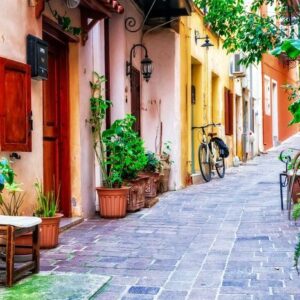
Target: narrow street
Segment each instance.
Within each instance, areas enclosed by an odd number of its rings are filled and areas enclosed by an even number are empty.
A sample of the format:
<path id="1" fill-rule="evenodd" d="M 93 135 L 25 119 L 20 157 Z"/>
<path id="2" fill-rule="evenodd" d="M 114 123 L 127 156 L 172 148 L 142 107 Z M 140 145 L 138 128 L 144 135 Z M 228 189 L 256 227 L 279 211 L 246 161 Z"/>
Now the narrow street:
<path id="1" fill-rule="evenodd" d="M 151 209 L 145 209 L 120 220 L 107 220 L 96 218 L 85 222 L 61 234 L 59 247 L 53 250 L 43 252 L 41 262 L 43 271 L 55 270 L 81 273 L 86 272 L 112 276 L 111 281 L 94 299 L 119 299 L 170 299 L 174 300 L 185 299 L 255 300 L 300 299 L 300 278 L 293 267 L 294 248 L 300 227 L 288 221 L 286 214 L 281 212 L 280 206 L 278 174 L 285 167 L 278 159 L 279 150 L 289 147 L 297 147 L 300 143 L 300 134 L 273 151 L 264 154 L 243 166 L 230 169 L 223 180 L 215 178 L 208 184 L 196 185 L 177 192 L 170 192 L 160 198 L 160 202 Z"/>

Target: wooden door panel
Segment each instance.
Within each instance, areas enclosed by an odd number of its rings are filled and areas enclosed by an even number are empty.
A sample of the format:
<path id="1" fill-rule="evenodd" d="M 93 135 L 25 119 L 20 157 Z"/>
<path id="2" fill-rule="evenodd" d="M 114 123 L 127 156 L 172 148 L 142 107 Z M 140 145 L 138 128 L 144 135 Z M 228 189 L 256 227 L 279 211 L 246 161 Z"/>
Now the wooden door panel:
<path id="1" fill-rule="evenodd" d="M 57 190 L 57 180 L 59 176 L 58 172 L 57 171 L 59 167 L 58 154 L 59 149 L 57 140 L 44 140 L 43 144 L 44 148 L 43 154 L 44 156 L 44 187 L 47 192 L 51 190 L 55 187 Z"/>
<path id="2" fill-rule="evenodd" d="M 68 55 L 67 46 L 56 41 L 46 35 L 46 39 L 49 44 L 49 50 L 48 71 L 49 73 L 48 80 L 44 82 L 43 92 L 44 96 L 43 105 L 43 137 L 44 141 L 43 145 L 44 149 L 44 185 L 46 191 L 53 190 L 54 187 L 57 192 L 60 186 L 60 211 L 67 217 L 71 215 L 70 169 L 70 158 L 69 153 L 70 149 L 69 130 L 69 121 L 68 76 Z"/>
<path id="3" fill-rule="evenodd" d="M 140 136 L 141 134 L 141 114 L 140 95 L 140 73 L 136 68 L 132 67 L 131 86 L 131 113 L 136 117 L 136 121 L 134 125 L 134 130 L 138 132 Z"/>

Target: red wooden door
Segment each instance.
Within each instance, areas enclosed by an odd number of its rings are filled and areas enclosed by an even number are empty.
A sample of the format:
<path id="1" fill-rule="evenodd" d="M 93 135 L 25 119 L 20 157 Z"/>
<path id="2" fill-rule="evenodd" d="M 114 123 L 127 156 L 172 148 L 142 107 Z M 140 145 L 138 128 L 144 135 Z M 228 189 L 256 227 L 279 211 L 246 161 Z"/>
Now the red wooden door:
<path id="1" fill-rule="evenodd" d="M 49 44 L 48 75 L 48 80 L 44 81 L 43 92 L 43 143 L 44 165 L 44 187 L 46 192 L 55 189 L 57 193 L 60 187 L 60 210 L 66 217 L 70 216 L 71 212 L 70 177 L 69 121 L 68 76 L 68 49 L 66 45 L 51 38 L 44 34 L 44 38 Z"/>
<path id="2" fill-rule="evenodd" d="M 131 112 L 136 118 L 136 122 L 134 126 L 134 130 L 138 132 L 140 136 L 141 134 L 141 114 L 140 95 L 140 73 L 136 68 L 132 67 L 131 86 Z"/>

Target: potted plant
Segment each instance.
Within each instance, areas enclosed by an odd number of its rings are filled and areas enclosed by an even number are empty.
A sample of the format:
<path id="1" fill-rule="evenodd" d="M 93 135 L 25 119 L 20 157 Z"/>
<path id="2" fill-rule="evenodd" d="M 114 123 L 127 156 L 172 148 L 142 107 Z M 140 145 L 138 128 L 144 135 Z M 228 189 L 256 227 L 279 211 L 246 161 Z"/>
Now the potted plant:
<path id="1" fill-rule="evenodd" d="M 171 152 L 172 151 L 171 146 L 171 142 L 169 141 L 164 143 L 164 147 L 162 153 L 160 157 L 161 173 L 160 188 L 160 192 L 167 192 L 168 190 L 170 173 L 171 169 L 171 166 L 173 162 L 170 158 Z"/>
<path id="2" fill-rule="evenodd" d="M 118 126 L 122 125 L 123 130 L 121 135 L 119 135 L 119 141 L 122 145 L 126 145 L 127 158 L 125 159 L 122 171 L 122 179 L 124 180 L 124 184 L 130 187 L 130 188 L 127 206 L 127 211 L 134 212 L 144 207 L 145 205 L 145 189 L 148 176 L 139 176 L 138 173 L 140 171 L 144 168 L 147 162 L 147 158 L 145 154 L 144 142 L 133 129 L 134 122 L 136 121 L 135 117 L 131 115 L 127 115 L 125 119 L 118 123 Z"/>
<path id="3" fill-rule="evenodd" d="M 16 216 L 20 215 L 20 208 L 23 203 L 24 199 L 24 194 L 21 188 L 22 184 L 15 182 L 15 174 L 9 162 L 5 157 L 0 160 L 0 207 L 1 213 L 5 215 Z M 3 198 L 5 197 L 9 198 L 9 200 Z M 5 189 L 6 193 L 3 192 Z"/>
<path id="4" fill-rule="evenodd" d="M 5 158 L 0 159 L 0 210 L 3 215 L 17 216 L 21 215 L 20 209 L 24 201 L 25 192 L 21 189 L 22 184 L 15 181 L 15 174 L 12 168 L 10 162 Z M 32 250 L 30 249 L 30 245 L 32 245 L 32 233 L 26 233 L 16 238 L 16 244 L 15 253 L 18 258 L 22 259 L 21 256 L 31 254 Z"/>
<path id="5" fill-rule="evenodd" d="M 40 237 L 40 248 L 45 249 L 55 248 L 58 244 L 59 229 L 60 219 L 64 216 L 60 213 L 57 213 L 59 201 L 60 191 L 59 187 L 57 194 L 52 190 L 46 193 L 44 191 L 42 183 L 38 180 L 34 185 L 36 193 L 37 199 L 37 204 L 36 209 L 34 215 L 42 219 Z"/>
<path id="6" fill-rule="evenodd" d="M 122 186 L 123 181 L 122 176 L 122 171 L 128 156 L 127 145 L 124 144 L 121 138 L 126 131 L 128 125 L 125 120 L 116 120 L 111 127 L 103 132 L 102 132 L 107 108 L 111 105 L 110 101 L 105 99 L 102 95 L 102 85 L 105 81 L 105 77 L 94 72 L 94 81 L 90 83 L 92 94 L 90 101 L 90 107 L 91 115 L 88 121 L 90 125 L 93 139 L 93 148 L 101 171 L 103 186 L 96 188 L 98 194 L 99 200 L 100 215 L 105 218 L 120 218 L 126 216 L 127 201 L 129 193 L 129 187 Z M 127 122 L 129 122 L 128 117 L 127 118 Z"/>
<path id="7" fill-rule="evenodd" d="M 146 165 L 143 170 L 140 174 L 148 177 L 146 185 L 145 193 L 146 199 L 146 203 L 145 207 L 150 207 L 154 205 L 157 201 L 158 200 L 155 200 L 157 195 L 158 187 L 160 176 L 160 161 L 156 154 L 150 151 L 146 152 L 147 161 Z"/>

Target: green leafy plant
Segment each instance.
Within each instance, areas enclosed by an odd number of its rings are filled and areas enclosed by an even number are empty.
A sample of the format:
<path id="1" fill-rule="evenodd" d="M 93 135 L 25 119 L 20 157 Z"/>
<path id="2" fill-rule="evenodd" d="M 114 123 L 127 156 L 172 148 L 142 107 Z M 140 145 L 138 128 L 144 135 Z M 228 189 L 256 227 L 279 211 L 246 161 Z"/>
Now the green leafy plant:
<path id="1" fill-rule="evenodd" d="M 283 86 L 283 87 L 288 94 L 288 98 L 291 103 L 288 108 L 288 109 L 291 113 L 293 117 L 293 118 L 289 124 L 290 125 L 292 125 L 300 122 L 300 84 L 298 81 L 298 83 L 294 85 L 292 84 L 287 84 Z"/>
<path id="2" fill-rule="evenodd" d="M 117 186 L 120 187 L 124 179 L 133 179 L 137 177 L 137 173 L 146 165 L 147 159 L 144 152 L 145 150 L 143 141 L 133 129 L 133 125 L 136 120 L 134 116 L 127 114 L 125 118 L 117 120 L 113 123 L 109 129 L 103 131 L 102 135 L 105 146 L 105 158 L 106 156 L 105 164 L 108 170 L 107 183 L 109 187 Z"/>
<path id="3" fill-rule="evenodd" d="M 21 187 L 22 184 L 15 182 L 15 174 L 12 168 L 10 162 L 5 158 L 0 159 L 0 207 L 1 213 L 5 215 L 16 216 L 20 215 L 20 209 L 24 201 L 24 196 L 25 196 Z"/>
<path id="4" fill-rule="evenodd" d="M 161 165 L 160 161 L 156 155 L 156 154 L 150 151 L 146 152 L 147 162 L 144 169 L 145 172 L 158 172 L 160 169 Z"/>
<path id="5" fill-rule="evenodd" d="M 300 217 L 300 203 L 298 203 L 294 205 L 293 212 L 292 214 L 293 218 L 295 221 L 299 219 Z"/>
<path id="6" fill-rule="evenodd" d="M 205 20 L 212 30 L 224 39 L 224 48 L 230 53 L 241 51 L 244 55 L 241 63 L 248 65 L 259 62 L 262 58 L 262 54 L 272 51 L 272 54 L 277 55 L 284 53 L 293 60 L 299 55 L 300 46 L 298 38 L 296 28 L 291 22 L 291 17 L 286 17 L 289 15 L 297 20 L 295 25 L 299 24 L 299 15 L 296 7 L 289 5 L 287 0 L 253 0 L 248 6 L 245 0 L 194 0 L 195 4 L 206 13 Z M 268 5 L 275 5 L 274 15 L 263 15 L 260 11 Z M 280 22 L 281 26 L 277 26 Z"/>
<path id="7" fill-rule="evenodd" d="M 299 275 L 300 275 L 299 267 L 300 251 L 300 235 L 299 233 L 298 240 L 299 240 L 297 244 L 296 244 L 294 256 L 294 263 L 295 263 L 294 265 Z"/>
<path id="8" fill-rule="evenodd" d="M 12 184 L 6 183 L 5 182 L 5 187 L 6 193 L 5 191 L 5 196 L 4 198 L 1 194 L 0 197 L 0 205 L 1 213 L 5 215 L 14 216 L 19 216 L 20 214 L 20 209 L 24 201 L 24 197 L 25 195 L 22 190 L 21 187 L 22 184 L 14 182 L 10 183 Z M 6 195 L 9 200 L 5 199 Z"/>
<path id="9" fill-rule="evenodd" d="M 252 0 L 248 6 L 245 0 L 194 0 L 195 4 L 205 12 L 205 21 L 209 28 L 224 39 L 223 47 L 230 53 L 241 51 L 244 57 L 239 62 L 247 66 L 253 63 L 258 63 L 264 54 L 269 52 L 276 56 L 282 55 L 291 60 L 296 60 L 300 55 L 300 32 L 296 30 L 300 22 L 299 7 L 293 6 L 292 1 L 282 0 Z M 290 100 L 293 100 L 289 107 L 289 111 L 293 114 L 293 118 L 290 124 L 300 123 L 300 109 L 299 86 L 288 85 L 286 89 L 291 91 L 291 95 Z M 275 5 L 274 15 L 270 16 L 260 13 L 268 5 Z"/>
<path id="10" fill-rule="evenodd" d="M 35 192 L 36 190 L 37 202 L 37 206 L 35 212 L 35 216 L 40 217 L 51 217 L 55 216 L 56 213 L 58 208 L 59 203 L 60 191 L 60 185 L 56 194 L 54 190 L 52 190 L 46 193 L 45 194 L 43 186 L 40 181 L 36 181 L 34 184 Z"/>
<path id="11" fill-rule="evenodd" d="M 112 174 L 108 174 L 107 170 L 106 155 L 105 147 L 102 136 L 102 129 L 104 125 L 105 118 L 107 109 L 111 106 L 111 102 L 103 97 L 103 90 L 102 86 L 106 80 L 104 76 L 100 75 L 96 72 L 93 72 L 93 81 L 90 82 L 90 86 L 92 94 L 90 100 L 90 111 L 91 115 L 88 121 L 91 129 L 93 141 L 93 147 L 95 154 L 97 160 L 100 167 L 103 178 L 104 184 L 110 186 L 110 183 L 116 180 L 108 176 L 115 176 Z"/>
<path id="12" fill-rule="evenodd" d="M 15 174 L 11 166 L 9 161 L 5 158 L 1 158 L 0 163 L 0 193 L 3 191 L 4 187 L 5 187 L 5 183 L 10 184 L 8 185 L 13 184 Z M 1 194 L 0 194 L 0 198 L 1 198 Z"/>
<path id="13" fill-rule="evenodd" d="M 277 56 L 284 54 L 288 57 L 293 60 L 298 58 L 300 54 L 300 40 L 298 39 L 286 39 L 278 46 L 273 50 L 271 52 L 272 55 Z"/>
<path id="14" fill-rule="evenodd" d="M 80 35 L 80 34 L 82 30 L 80 27 L 76 27 L 71 25 L 71 18 L 66 15 L 66 11 L 65 14 L 63 16 L 58 13 L 57 10 L 53 10 L 50 4 L 50 1 L 47 2 L 52 15 L 57 21 L 60 26 L 63 30 L 72 34 L 76 36 Z"/>
<path id="15" fill-rule="evenodd" d="M 170 159 L 172 150 L 171 145 L 172 144 L 171 141 L 168 141 L 164 143 L 163 149 L 161 157 L 168 165 L 170 165 L 174 162 L 171 160 Z"/>
<path id="16" fill-rule="evenodd" d="M 213 31 L 224 39 L 223 47 L 230 53 L 240 51 L 245 55 L 240 62 L 246 65 L 259 62 L 262 58 L 263 54 L 273 49 L 282 42 L 282 38 L 287 37 L 285 31 L 277 26 L 277 20 L 283 15 L 283 11 L 286 6 L 285 0 L 280 1 L 275 16 L 262 16 L 259 9 L 265 4 L 273 4 L 274 0 L 254 0 L 248 8 L 244 0 L 194 0 L 195 4 L 206 13 L 205 18 L 205 22 Z"/>
<path id="17" fill-rule="evenodd" d="M 133 125 L 135 121 L 135 117 L 129 114 L 123 119 L 116 120 L 110 127 L 102 132 L 104 124 L 107 109 L 111 106 L 111 102 L 105 99 L 102 95 L 104 91 L 102 87 L 106 80 L 104 76 L 99 75 L 97 72 L 93 72 L 94 79 L 90 84 L 92 95 L 90 99 L 90 106 L 91 116 L 88 122 L 91 128 L 93 140 L 93 148 L 103 176 L 103 186 L 111 188 L 121 186 L 124 179 L 131 179 L 136 178 L 138 172 L 143 168 L 146 163 L 146 159 L 143 142 L 136 132 L 133 129 Z"/>

